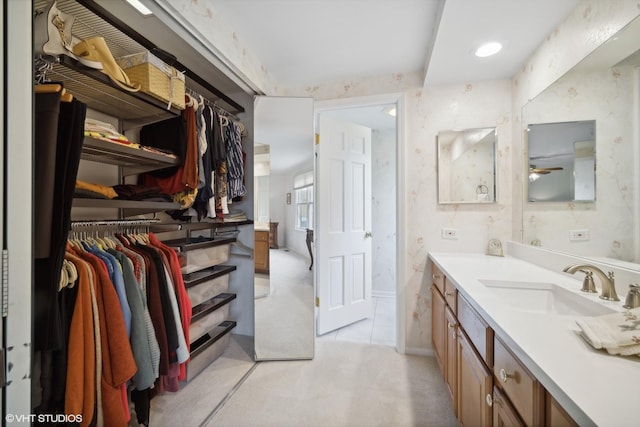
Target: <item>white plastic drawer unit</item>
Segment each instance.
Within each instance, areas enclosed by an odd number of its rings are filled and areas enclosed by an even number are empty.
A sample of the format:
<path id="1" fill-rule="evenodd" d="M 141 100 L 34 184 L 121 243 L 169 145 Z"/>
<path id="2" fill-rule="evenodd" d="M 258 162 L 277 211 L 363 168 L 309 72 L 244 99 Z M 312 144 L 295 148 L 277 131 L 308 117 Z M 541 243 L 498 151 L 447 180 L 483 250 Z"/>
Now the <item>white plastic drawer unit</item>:
<path id="1" fill-rule="evenodd" d="M 230 247 L 231 243 L 235 242 L 237 238 L 218 238 L 196 237 L 164 241 L 166 245 L 176 250 L 180 263 L 182 273 L 187 274 L 225 263 L 229 260 Z"/>

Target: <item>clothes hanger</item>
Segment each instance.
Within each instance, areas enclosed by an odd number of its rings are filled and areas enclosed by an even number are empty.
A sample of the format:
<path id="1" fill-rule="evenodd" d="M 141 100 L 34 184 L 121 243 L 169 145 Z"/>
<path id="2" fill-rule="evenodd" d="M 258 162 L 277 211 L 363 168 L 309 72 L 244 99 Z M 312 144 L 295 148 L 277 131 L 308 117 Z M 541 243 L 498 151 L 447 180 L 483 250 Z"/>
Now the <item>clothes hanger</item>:
<path id="1" fill-rule="evenodd" d="M 68 275 L 67 270 L 65 266 L 66 259 L 65 261 L 64 259 L 62 268 L 60 272 L 60 277 L 58 286 L 58 291 L 62 290 L 64 288 L 68 285 L 69 279 Z"/>
<path id="2" fill-rule="evenodd" d="M 71 262 L 72 261 L 64 260 L 66 262 L 65 266 L 67 271 L 68 281 L 68 286 L 69 288 L 73 288 L 79 276 L 76 265 Z"/>
<path id="3" fill-rule="evenodd" d="M 64 88 L 62 84 L 56 83 L 45 83 L 43 84 L 38 84 L 34 86 L 35 93 L 61 93 L 61 102 L 65 102 L 65 103 L 73 101 L 73 95 Z"/>

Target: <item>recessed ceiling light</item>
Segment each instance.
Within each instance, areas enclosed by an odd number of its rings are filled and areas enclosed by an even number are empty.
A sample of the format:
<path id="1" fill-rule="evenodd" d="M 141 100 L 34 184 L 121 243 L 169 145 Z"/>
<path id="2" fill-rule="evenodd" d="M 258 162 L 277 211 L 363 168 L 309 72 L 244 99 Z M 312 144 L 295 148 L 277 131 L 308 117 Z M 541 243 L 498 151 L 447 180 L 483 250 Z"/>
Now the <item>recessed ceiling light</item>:
<path id="1" fill-rule="evenodd" d="M 126 0 L 127 4 L 128 3 L 143 15 L 150 15 L 153 13 L 147 7 L 138 0 Z"/>
<path id="2" fill-rule="evenodd" d="M 475 55 L 479 57 L 487 57 L 493 55 L 497 53 L 502 49 L 502 45 L 498 42 L 490 42 L 482 45 L 475 51 Z"/>

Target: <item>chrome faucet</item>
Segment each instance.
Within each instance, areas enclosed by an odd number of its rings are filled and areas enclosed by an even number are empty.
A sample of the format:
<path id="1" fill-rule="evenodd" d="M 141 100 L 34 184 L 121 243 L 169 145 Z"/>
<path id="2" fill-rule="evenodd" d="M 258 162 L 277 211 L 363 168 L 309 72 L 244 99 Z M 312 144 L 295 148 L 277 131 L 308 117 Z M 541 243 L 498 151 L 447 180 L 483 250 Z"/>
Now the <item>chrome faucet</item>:
<path id="1" fill-rule="evenodd" d="M 574 265 L 570 265 L 564 268 L 563 271 L 573 274 L 577 271 L 585 272 L 587 275 L 583 284 L 583 291 L 592 292 L 592 290 L 584 289 L 588 286 L 584 286 L 589 282 L 588 278 L 593 284 L 592 273 L 595 273 L 600 279 L 602 290 L 600 297 L 602 299 L 613 301 L 619 301 L 615 288 L 614 272 L 609 272 L 606 274 L 596 266 L 584 264 L 578 264 Z M 591 289 L 591 286 L 587 287 Z"/>

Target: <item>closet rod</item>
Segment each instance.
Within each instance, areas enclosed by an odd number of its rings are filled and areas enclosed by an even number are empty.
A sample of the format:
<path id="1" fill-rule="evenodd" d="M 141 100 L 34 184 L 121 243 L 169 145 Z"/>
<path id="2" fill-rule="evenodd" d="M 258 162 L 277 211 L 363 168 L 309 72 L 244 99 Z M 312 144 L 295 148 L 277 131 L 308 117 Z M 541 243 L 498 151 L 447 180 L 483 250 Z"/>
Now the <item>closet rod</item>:
<path id="1" fill-rule="evenodd" d="M 237 122 L 241 121 L 236 116 L 218 105 L 216 101 L 212 101 L 191 88 L 187 87 L 185 89 L 187 93 L 191 95 L 196 98 L 202 97 L 204 100 L 204 102 L 210 106 L 219 113 L 232 119 Z"/>
<path id="2" fill-rule="evenodd" d="M 142 219 L 120 220 L 91 220 L 71 221 L 71 229 L 89 227 L 112 226 L 130 226 L 149 225 L 157 223 L 161 220 L 154 217 L 154 219 Z"/>

